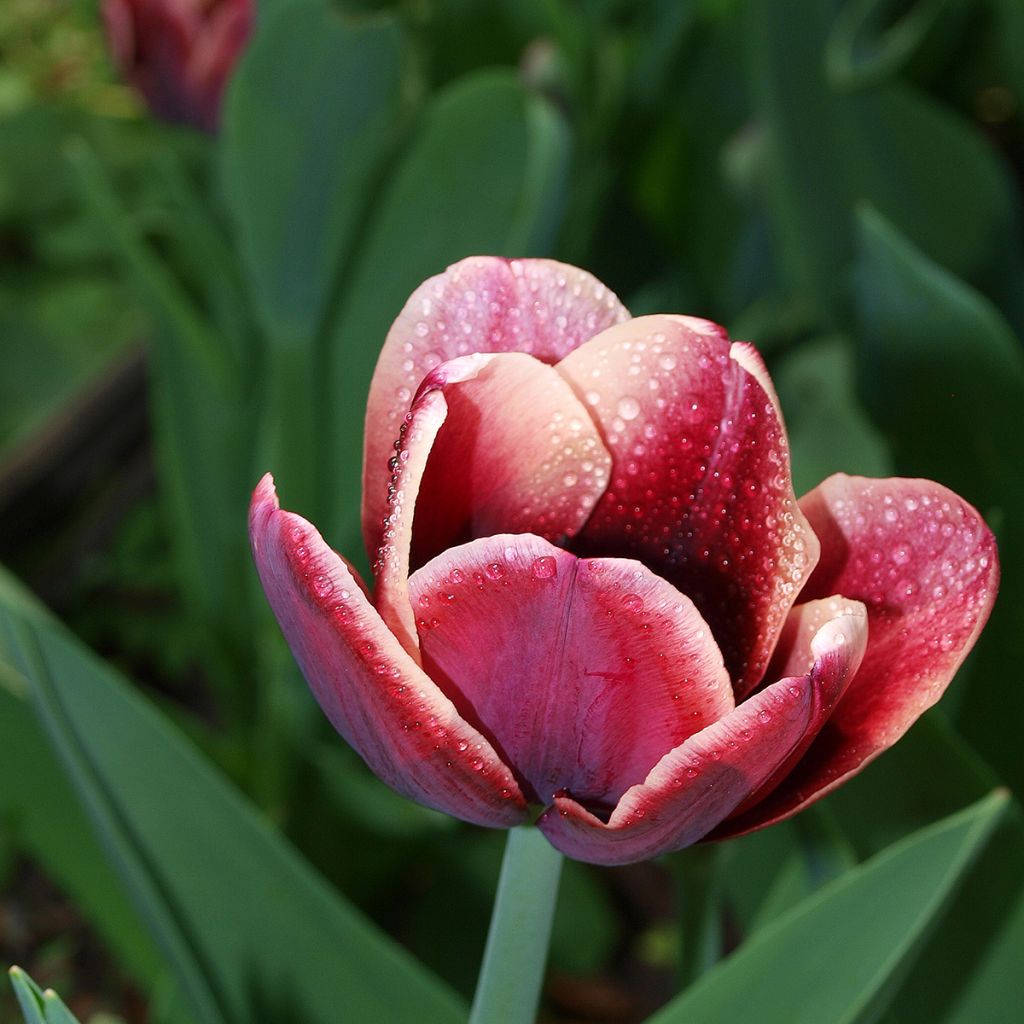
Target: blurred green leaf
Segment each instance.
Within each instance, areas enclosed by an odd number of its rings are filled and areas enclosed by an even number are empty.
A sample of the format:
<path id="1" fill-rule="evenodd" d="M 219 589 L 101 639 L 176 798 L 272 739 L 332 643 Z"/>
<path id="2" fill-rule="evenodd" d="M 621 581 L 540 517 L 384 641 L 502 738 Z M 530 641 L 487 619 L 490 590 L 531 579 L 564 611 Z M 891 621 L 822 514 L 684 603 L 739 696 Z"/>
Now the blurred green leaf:
<path id="1" fill-rule="evenodd" d="M 891 0 L 846 0 L 836 17 L 828 39 L 825 57 L 829 80 L 839 88 L 850 90 L 885 80 L 899 70 L 912 56 L 944 11 L 952 5 L 955 0 L 917 0 L 908 8 Z"/>
<path id="2" fill-rule="evenodd" d="M 1006 793 L 995 793 L 965 810 L 923 830 L 849 872 L 749 939 L 739 950 L 651 1019 L 651 1024 L 714 1024 L 748 1015 L 753 1004 L 760 1024 L 812 1024 L 877 1020 L 912 958 L 973 859 L 978 855 L 1007 805 Z"/>
<path id="3" fill-rule="evenodd" d="M 848 343 L 840 337 L 833 336 L 811 340 L 788 353 L 777 363 L 773 376 L 783 409 L 790 441 L 794 486 L 798 494 L 804 493 L 834 472 L 884 477 L 891 474 L 891 463 L 886 444 L 861 407 L 855 390 L 853 357 Z"/>
<path id="4" fill-rule="evenodd" d="M 331 428 L 326 440 L 333 459 L 330 476 L 333 519 L 328 535 L 351 557 L 362 548 L 359 531 L 363 415 L 372 371 L 388 329 L 415 287 L 457 260 L 473 254 L 540 255 L 548 252 L 558 229 L 568 143 L 564 124 L 546 102 L 525 92 L 510 72 L 483 72 L 461 80 L 437 94 L 425 111 L 420 127 L 383 195 L 366 232 L 357 263 L 347 283 L 328 353 Z"/>
<path id="5" fill-rule="evenodd" d="M 225 114 L 222 151 L 224 191 L 237 229 L 253 302 L 261 314 L 269 343 L 263 377 L 264 460 L 272 466 L 298 506 L 317 519 L 315 489 L 329 460 L 320 440 L 318 416 L 326 394 L 317 346 L 318 332 L 338 276 L 374 194 L 398 129 L 403 108 L 402 35 L 395 20 L 356 21 L 342 15 L 326 0 L 303 0 L 289 4 L 267 18 L 233 77 Z"/>
<path id="6" fill-rule="evenodd" d="M 1024 781 L 1017 724 L 1024 719 L 1024 688 L 1003 685 L 996 700 L 991 689 L 1005 678 L 1006 666 L 1024 661 L 1024 536 L 1010 525 L 1024 520 L 1024 483 L 1016 439 L 1024 396 L 1024 350 L 996 309 L 986 299 L 925 256 L 877 212 L 865 206 L 857 212 L 858 248 L 855 278 L 855 304 L 861 342 L 858 352 L 858 375 L 865 404 L 889 437 L 897 469 L 905 475 L 930 477 L 948 485 L 978 506 L 996 529 L 1003 569 L 1001 591 L 992 617 L 969 664 L 973 685 L 953 691 L 961 702 L 957 720 L 1008 782 L 1019 787 Z"/>
<path id="7" fill-rule="evenodd" d="M 835 8 L 831 0 L 803 0 L 798 17 L 789 6 L 766 0 L 750 0 L 748 22 L 751 89 L 756 111 L 769 132 L 768 182 L 770 206 L 783 261 L 793 284 L 834 324 L 843 310 L 843 272 L 853 254 L 852 209 L 862 199 L 874 204 L 931 257 L 971 280 L 982 280 L 998 294 L 1017 294 L 1021 259 L 1017 204 L 1006 169 L 983 137 L 948 109 L 898 83 L 846 96 L 834 91 L 826 80 L 822 55 Z"/>
<path id="8" fill-rule="evenodd" d="M 17 667 L 32 692 L 36 708 L 109 853 L 158 944 L 177 975 L 198 1020 L 212 1024 L 269 1024 L 286 1019 L 312 1024 L 336 1024 L 340 1006 L 356 1020 L 428 1019 L 439 1022 L 461 1020 L 462 1008 L 454 996 L 326 886 L 276 833 L 116 674 L 55 625 L 25 615 L 17 592 L 0 594 L 0 633 L 16 651 Z"/>
<path id="9" fill-rule="evenodd" d="M 596 974 L 606 965 L 619 939 L 619 927 L 612 902 L 599 873 L 587 865 L 567 859 L 563 866 L 551 936 L 551 961 L 559 969 L 578 974 Z"/>
<path id="10" fill-rule="evenodd" d="M 868 409 L 888 433 L 899 468 L 936 476 L 982 506 L 996 504 L 1014 490 L 1024 494 L 1017 448 L 1006 441 L 1014 436 L 1024 395 L 1024 349 L 991 303 L 919 250 L 873 207 L 864 204 L 857 211 L 857 258 L 854 281 L 855 306 L 861 344 L 857 351 L 860 390 Z"/>

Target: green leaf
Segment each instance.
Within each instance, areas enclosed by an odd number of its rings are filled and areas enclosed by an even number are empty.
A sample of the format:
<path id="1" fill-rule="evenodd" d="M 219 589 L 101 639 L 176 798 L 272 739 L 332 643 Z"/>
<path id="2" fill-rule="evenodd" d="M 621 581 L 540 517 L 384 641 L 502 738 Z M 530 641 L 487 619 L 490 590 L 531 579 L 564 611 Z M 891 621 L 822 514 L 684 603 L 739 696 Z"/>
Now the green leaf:
<path id="1" fill-rule="evenodd" d="M 877 1019 L 921 943 L 975 856 L 979 853 L 1006 806 L 1007 795 L 999 791 L 963 811 L 921 831 L 846 874 L 756 934 L 733 955 L 653 1018 L 650 1024 L 717 1024 L 747 1015 L 755 1004 L 758 1024 L 844 1024 Z"/>
<path id="2" fill-rule="evenodd" d="M 852 209 L 862 199 L 874 204 L 930 256 L 963 276 L 985 281 L 1020 304 L 1013 273 L 1021 267 L 1020 241 L 1016 238 L 1017 204 L 1007 171 L 985 138 L 949 110 L 899 83 L 850 95 L 835 92 L 826 79 L 822 55 L 836 6 L 829 0 L 808 0 L 795 18 L 787 5 L 768 0 L 755 0 L 749 5 L 748 30 L 751 88 L 756 110 L 769 135 L 768 180 L 770 207 L 783 260 L 791 281 L 820 312 L 835 322 L 841 313 L 843 272 L 853 254 Z"/>
<path id="3" fill-rule="evenodd" d="M 25 1019 L 25 1024 L 79 1024 L 78 1020 L 71 1013 L 56 993 L 49 989 L 42 991 L 31 978 L 18 967 L 12 967 L 9 972 L 10 978 Z"/>
<path id="4" fill-rule="evenodd" d="M 124 883 L 180 983 L 198 1022 L 205 1024 L 264 1024 L 287 1019 L 312 1024 L 336 1024 L 340 1007 L 354 1020 L 404 1020 L 459 1021 L 464 1011 L 456 998 L 325 884 L 267 824 L 127 683 L 55 624 L 34 621 L 20 609 L 18 595 L 0 594 L 0 632 L 17 651 L 18 665 L 48 733 Z"/>
<path id="5" fill-rule="evenodd" d="M 111 250 L 124 266 L 154 318 L 149 340 L 153 374 L 153 411 L 163 499 L 169 504 L 175 557 L 186 602 L 212 646 L 223 641 L 224 636 L 249 639 L 237 594 L 242 593 L 249 562 L 242 524 L 253 477 L 250 465 L 252 412 L 243 396 L 246 367 L 232 363 L 231 352 L 167 264 L 161 262 L 118 196 L 113 183 L 92 151 L 82 142 L 69 150 L 85 200 L 107 232 Z M 207 652 L 211 662 L 218 653 L 214 647 Z"/>
<path id="6" fill-rule="evenodd" d="M 992 687 L 1005 676 L 1006 665 L 1024 661 L 1024 535 L 1009 526 L 1024 519 L 1024 483 L 1016 439 L 1024 396 L 1024 349 L 993 305 L 945 269 L 927 258 L 870 206 L 857 211 L 858 248 L 855 275 L 855 306 L 859 328 L 858 374 L 865 405 L 889 436 L 897 470 L 904 475 L 937 478 L 977 505 L 996 530 L 1003 572 L 1001 590 L 991 619 L 970 661 L 970 688 L 963 673 L 951 695 L 960 701 L 957 717 L 968 739 L 975 743 L 1012 786 L 1024 784 L 1017 723 L 1024 719 L 1024 687 L 1002 686 L 998 700 L 992 700 Z M 956 704 L 946 699 L 946 712 Z"/>
<path id="7" fill-rule="evenodd" d="M 944 921 L 929 942 L 894 1002 L 893 1011 L 900 1024 L 1014 1024 L 1024 1003 L 1024 975 L 1017 967 L 1024 942 L 1024 879 L 1019 868 L 1024 861 L 1024 816 L 1016 802 L 965 879 Z M 843 828 L 862 855 L 870 854 L 913 829 L 990 790 L 998 778 L 935 712 L 925 716 L 898 744 L 827 800 Z"/>
<path id="8" fill-rule="evenodd" d="M 840 337 L 822 337 L 803 344 L 780 360 L 773 375 L 783 409 L 789 437 L 795 490 L 800 495 L 834 472 L 876 476 L 891 476 L 891 463 L 886 444 L 861 407 L 855 391 L 853 357 L 848 343 Z"/>
<path id="9" fill-rule="evenodd" d="M 43 992 L 23 970 L 16 966 L 9 969 L 9 976 L 26 1024 L 47 1024 L 43 1009 Z"/>
<path id="10" fill-rule="evenodd" d="M 396 132 L 396 122 L 403 106 L 401 30 L 392 18 L 357 20 L 340 14 L 328 0 L 297 0 L 267 17 L 233 73 L 224 112 L 220 143 L 224 197 L 235 224 L 253 299 L 272 333 L 290 341 L 307 339 L 320 320 L 335 277 Z"/>
<path id="11" fill-rule="evenodd" d="M 403 108 L 401 31 L 393 18 L 359 22 L 343 16 L 325 0 L 300 0 L 270 16 L 246 52 L 231 87 L 225 113 L 222 150 L 225 196 L 236 226 L 254 304 L 261 315 L 268 341 L 261 455 L 306 514 L 317 518 L 316 487 L 330 461 L 319 439 L 319 413 L 327 397 L 318 349 L 320 326 L 340 272 L 372 200 L 388 154 L 396 138 Z"/>
<path id="12" fill-rule="evenodd" d="M 884 80 L 896 73 L 916 52 L 947 7 L 951 6 L 951 0 L 918 0 L 907 10 L 901 10 L 898 17 L 894 15 L 892 0 L 849 0 L 838 13 L 829 36 L 826 52 L 826 65 L 830 80 L 840 88 L 851 90 Z"/>
<path id="13" fill-rule="evenodd" d="M 51 990 L 46 990 L 43 994 L 43 1001 L 46 1024 L 80 1024 L 74 1016 L 56 993 Z"/>
<path id="14" fill-rule="evenodd" d="M 425 112 L 422 123 L 368 227 L 358 261 L 345 291 L 328 354 L 331 425 L 328 446 L 333 458 L 331 478 L 335 528 L 328 535 L 345 540 L 349 557 L 362 547 L 358 537 L 362 423 L 371 374 L 387 330 L 416 286 L 468 254 L 542 255 L 549 250 L 558 227 L 568 143 L 565 125 L 545 102 L 525 92 L 510 72 L 488 71 L 462 79 L 437 95 Z"/>

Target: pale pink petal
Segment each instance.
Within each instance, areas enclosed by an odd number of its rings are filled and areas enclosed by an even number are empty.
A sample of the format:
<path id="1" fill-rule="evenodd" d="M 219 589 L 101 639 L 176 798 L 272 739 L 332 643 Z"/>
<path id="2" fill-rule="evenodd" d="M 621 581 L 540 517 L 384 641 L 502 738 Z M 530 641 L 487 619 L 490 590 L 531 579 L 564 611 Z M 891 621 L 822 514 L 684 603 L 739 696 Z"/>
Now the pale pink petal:
<path id="1" fill-rule="evenodd" d="M 528 795 L 545 804 L 562 790 L 593 807 L 612 806 L 629 786 L 641 781 L 664 753 L 731 710 L 733 705 L 729 681 L 712 636 L 690 601 L 637 562 L 621 559 L 581 560 L 534 535 L 506 535 L 477 540 L 444 553 L 417 572 L 410 582 L 425 667 L 466 718 L 480 729 L 517 773 Z"/>
<path id="2" fill-rule="evenodd" d="M 410 421 L 404 423 L 392 465 L 393 477 L 387 492 L 387 516 L 375 563 L 378 609 L 409 651 L 418 658 L 406 585 L 409 571 L 445 549 L 476 537 L 508 532 L 536 534 L 558 542 L 576 535 L 606 487 L 611 461 L 594 424 L 567 382 L 552 368 L 523 353 L 465 356 L 442 364 L 425 378 L 415 399 Z"/>
<path id="3" fill-rule="evenodd" d="M 841 784 L 899 739 L 919 716 L 939 699 L 973 645 L 989 615 L 998 585 L 998 562 L 993 536 L 975 509 L 943 486 L 926 480 L 869 480 L 840 474 L 829 478 L 801 500 L 801 506 L 821 541 L 822 558 L 802 597 L 812 599 L 834 592 L 864 603 L 868 617 L 868 644 L 863 663 L 834 713 L 794 770 L 772 794 L 729 827 L 736 834 L 788 817 Z"/>
<path id="4" fill-rule="evenodd" d="M 710 832 L 784 763 L 812 723 L 820 683 L 814 672 L 807 676 L 783 680 L 755 694 L 736 709 L 666 754 L 642 783 L 625 792 L 606 823 L 569 797 L 559 797 L 537 822 L 555 848 L 576 859 L 602 865 L 618 865 L 638 861 L 693 844 Z"/>
<path id="5" fill-rule="evenodd" d="M 449 413 L 436 438 L 424 476 L 416 509 L 411 563 L 415 568 L 454 544 L 497 533 L 533 533 L 555 542 L 563 542 L 579 533 L 607 485 L 611 459 L 589 414 L 564 378 L 555 369 L 520 353 L 475 358 L 486 360 L 473 376 L 452 385 L 433 384 L 429 378 L 430 387 L 443 387 Z"/>
<path id="6" fill-rule="evenodd" d="M 294 654 L 324 712 L 341 735 L 357 750 L 377 776 L 397 791 L 421 803 L 475 824 L 505 828 L 520 823 L 526 816 L 525 801 L 514 777 L 485 738 L 458 715 L 456 708 L 402 648 L 365 597 L 349 566 L 323 542 L 316 530 L 299 516 L 280 510 L 269 474 L 255 491 L 250 511 L 250 533 L 254 556 L 264 590 Z"/>
<path id="7" fill-rule="evenodd" d="M 390 476 L 391 444 L 423 378 L 446 360 L 474 353 L 523 352 L 551 365 L 600 331 L 629 317 L 627 311 L 610 291 L 585 271 L 546 259 L 509 260 L 493 257 L 472 257 L 463 260 L 421 285 L 413 294 L 388 333 L 371 384 L 366 413 L 363 489 L 363 524 L 366 546 L 371 555 L 379 545 L 380 522 L 385 514 L 384 496 Z"/>
<path id="8" fill-rule="evenodd" d="M 608 488 L 572 549 L 582 554 L 626 554 L 647 564 L 692 599 L 713 630 L 740 698 L 761 680 L 787 613 L 817 560 L 818 543 L 798 507 L 792 489 L 787 441 L 774 399 L 747 369 L 749 353 L 741 361 L 722 330 L 694 330 L 692 319 L 652 315 L 611 328 L 565 358 L 558 366 L 591 408 L 614 460 Z"/>

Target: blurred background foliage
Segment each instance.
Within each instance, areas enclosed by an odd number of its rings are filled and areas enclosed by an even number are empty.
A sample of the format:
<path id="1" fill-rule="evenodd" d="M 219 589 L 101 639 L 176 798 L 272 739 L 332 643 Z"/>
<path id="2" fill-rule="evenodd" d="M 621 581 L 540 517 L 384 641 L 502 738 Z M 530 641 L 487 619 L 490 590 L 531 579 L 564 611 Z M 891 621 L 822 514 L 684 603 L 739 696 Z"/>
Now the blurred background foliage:
<path id="1" fill-rule="evenodd" d="M 951 1024 L 1010 1021 L 1024 1003 L 1024 829 L 1016 802 L 980 855 L 990 808 L 931 833 L 916 831 L 1002 785 L 1021 793 L 1024 635 L 1024 474 L 1017 432 L 1024 400 L 1024 245 L 1020 207 L 1024 154 L 1024 9 L 1017 0 L 406 0 L 257 0 L 256 28 L 230 76 L 216 135 L 158 122 L 110 64 L 93 0 L 7 0 L 0 9 L 0 516 L 0 648 L 0 957 L 59 987 L 79 1018 L 187 1024 L 337 1020 L 459 1019 L 479 963 L 504 837 L 464 826 L 401 800 L 377 781 L 320 719 L 258 592 L 244 533 L 248 495 L 263 469 L 273 469 L 287 504 L 319 524 L 337 549 L 358 556 L 362 418 L 369 378 L 386 329 L 415 285 L 469 253 L 548 255 L 587 267 L 638 313 L 678 310 L 711 318 L 760 346 L 773 370 L 790 430 L 798 494 L 834 471 L 933 477 L 975 502 L 999 536 L 1004 582 L 991 624 L 942 704 L 858 779 L 796 820 L 739 841 L 608 872 L 567 864 L 542 1011 L 548 1020 L 638 1021 L 700 978 L 659 1020 L 713 1020 L 749 1004 L 776 966 L 764 949 L 802 951 L 808 935 L 835 934 L 851 986 L 812 1019 Z M 906 891 L 857 921 L 849 899 Z M 793 1007 L 764 1004 L 764 1020 L 792 1021 Z M 882 865 L 869 857 L 905 838 Z"/>

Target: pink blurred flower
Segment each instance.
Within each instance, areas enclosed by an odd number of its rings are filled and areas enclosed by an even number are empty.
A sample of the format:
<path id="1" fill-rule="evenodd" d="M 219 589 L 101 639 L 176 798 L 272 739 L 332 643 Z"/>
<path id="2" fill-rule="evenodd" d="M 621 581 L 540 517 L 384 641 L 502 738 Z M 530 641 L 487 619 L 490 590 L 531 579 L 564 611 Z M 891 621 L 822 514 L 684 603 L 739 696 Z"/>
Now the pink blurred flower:
<path id="1" fill-rule="evenodd" d="M 613 294 L 585 272 L 546 260 L 471 258 L 428 281 L 413 294 L 388 335 L 373 378 L 366 419 L 362 529 L 374 562 L 374 596 L 306 520 L 280 509 L 269 475 L 258 485 L 251 508 L 251 539 L 263 587 L 314 693 L 335 727 L 387 784 L 417 801 L 480 825 L 508 827 L 529 819 L 529 804 L 545 807 L 537 823 L 556 848 L 581 861 L 627 863 L 711 838 L 740 834 L 789 817 L 851 777 L 899 738 L 942 693 L 987 621 L 999 570 L 993 537 L 973 507 L 932 481 L 832 476 L 797 502 L 792 489 L 786 436 L 772 382 L 757 351 L 706 320 L 663 315 L 632 319 Z"/>
<path id="2" fill-rule="evenodd" d="M 248 38 L 253 18 L 253 0 L 103 0 L 102 12 L 111 51 L 122 76 L 141 92 L 154 113 L 165 120 L 192 124 L 212 134 L 217 129 L 222 91 L 229 75 Z"/>

